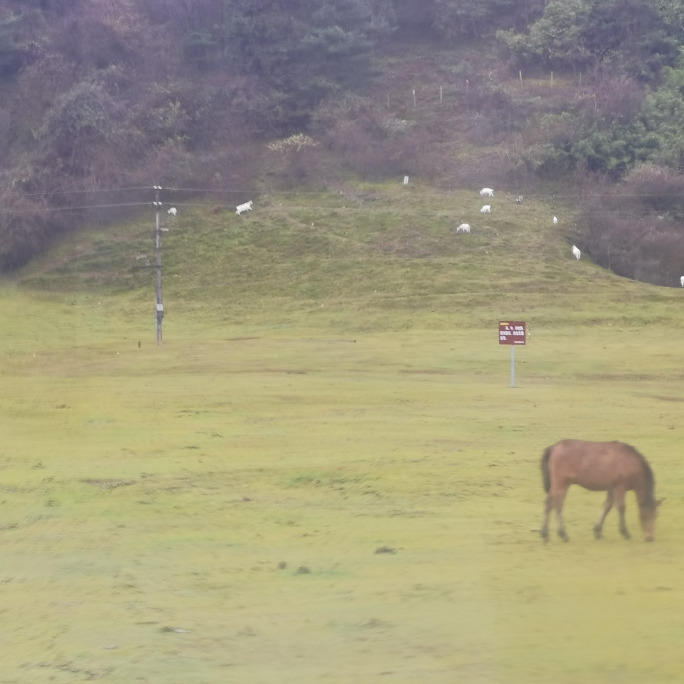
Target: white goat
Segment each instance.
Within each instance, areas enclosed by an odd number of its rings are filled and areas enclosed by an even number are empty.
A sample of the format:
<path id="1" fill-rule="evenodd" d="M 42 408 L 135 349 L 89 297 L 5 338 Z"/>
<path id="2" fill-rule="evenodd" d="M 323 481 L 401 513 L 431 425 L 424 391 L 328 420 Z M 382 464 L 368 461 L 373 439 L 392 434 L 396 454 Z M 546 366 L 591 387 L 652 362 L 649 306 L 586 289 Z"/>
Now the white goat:
<path id="1" fill-rule="evenodd" d="M 479 193 L 481 197 L 493 197 L 495 191 L 491 188 L 486 187 L 481 189 Z"/>
<path id="2" fill-rule="evenodd" d="M 471 227 L 470 224 L 466 223 L 462 223 L 456 228 L 456 232 L 459 233 L 463 232 L 464 233 L 468 233 L 468 235 L 471 231 Z"/>
<path id="3" fill-rule="evenodd" d="M 684 287 L 684 276 L 681 276 L 680 281 L 682 287 Z"/>
<path id="4" fill-rule="evenodd" d="M 558 224 L 559 221 L 558 217 L 554 215 L 552 220 L 553 224 Z"/>
<path id="5" fill-rule="evenodd" d="M 236 214 L 240 216 L 242 212 L 247 211 L 252 211 L 253 201 L 251 201 L 251 200 L 247 202 L 236 206 Z"/>
<path id="6" fill-rule="evenodd" d="M 580 260 L 581 256 L 581 252 L 579 248 L 573 244 L 572 249 L 572 253 L 576 260 Z"/>
<path id="7" fill-rule="evenodd" d="M 483 205 L 481 209 L 480 208 L 480 213 L 491 213 L 491 205 Z"/>
<path id="8" fill-rule="evenodd" d="M 167 213 L 172 216 L 176 216 L 177 214 L 177 209 L 176 207 L 172 207 L 168 209 Z"/>

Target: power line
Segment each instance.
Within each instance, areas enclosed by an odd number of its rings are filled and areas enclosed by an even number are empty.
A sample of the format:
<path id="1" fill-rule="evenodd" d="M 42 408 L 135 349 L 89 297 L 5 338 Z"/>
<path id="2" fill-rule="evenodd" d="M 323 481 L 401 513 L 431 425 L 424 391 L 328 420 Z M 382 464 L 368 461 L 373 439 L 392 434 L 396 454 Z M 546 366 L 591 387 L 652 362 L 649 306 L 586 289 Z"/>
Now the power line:
<path id="1" fill-rule="evenodd" d="M 150 191 L 154 188 L 151 186 L 143 186 L 137 187 L 133 186 L 131 187 L 109 188 L 87 189 L 56 190 L 52 191 L 38 191 L 30 193 L 24 193 L 20 196 L 25 198 L 36 197 L 48 197 L 73 194 L 81 194 L 115 192 Z"/>
<path id="2" fill-rule="evenodd" d="M 0 206 L 0 213 L 9 214 L 31 214 L 41 211 L 46 213 L 96 210 L 101 209 L 134 208 L 153 206 L 153 202 L 146 201 L 108 202 L 93 204 L 81 203 L 70 206 L 52 206 L 46 202 L 51 198 L 85 195 L 113 193 L 163 191 L 165 196 L 181 193 L 191 193 L 197 195 L 252 195 L 254 190 L 229 188 L 222 189 L 197 187 L 128 186 L 130 187 L 52 191 L 47 193 L 34 192 L 21 195 L 22 198 L 31 199 L 39 198 L 45 202 L 33 208 L 9 208 Z M 661 193 L 634 193 L 622 192 L 600 193 L 579 193 L 527 194 L 528 199 L 549 203 L 558 202 L 576 202 L 581 199 L 589 202 L 596 199 L 609 200 L 613 199 L 670 198 L 678 197 L 682 194 L 677 192 Z M 324 197 L 340 191 L 330 190 L 283 190 L 279 191 L 263 191 L 258 194 L 277 197 L 316 196 Z M 180 202 L 167 200 L 167 203 L 187 207 L 207 207 L 212 205 L 208 202 Z M 593 214 L 612 214 L 619 213 L 618 209 L 603 208 L 585 210 Z M 350 196 L 349 200 L 360 205 L 364 202 L 363 197 Z M 380 192 L 373 193 L 376 198 L 386 197 L 393 200 L 393 196 Z M 326 206 L 318 205 L 319 209 L 338 208 L 334 205 Z M 347 209 L 354 210 L 353 205 Z"/>
<path id="3" fill-rule="evenodd" d="M 21 214 L 33 214 L 39 211 L 52 212 L 60 212 L 95 209 L 114 208 L 127 208 L 141 206 L 150 206 L 152 202 L 139 202 L 135 203 L 118 203 L 106 204 L 80 205 L 65 207 L 37 206 L 35 209 L 12 209 L 0 207 L 0 212 L 4 213 Z"/>

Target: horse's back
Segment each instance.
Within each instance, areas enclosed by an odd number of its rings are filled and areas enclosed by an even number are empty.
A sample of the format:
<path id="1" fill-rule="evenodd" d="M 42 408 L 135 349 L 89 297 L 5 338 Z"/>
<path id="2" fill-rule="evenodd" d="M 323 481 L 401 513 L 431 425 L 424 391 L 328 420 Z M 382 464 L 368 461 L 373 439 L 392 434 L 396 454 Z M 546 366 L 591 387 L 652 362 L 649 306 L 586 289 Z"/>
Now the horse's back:
<path id="1" fill-rule="evenodd" d="M 619 480 L 628 483 L 637 474 L 642 472 L 644 459 L 634 448 L 625 443 L 617 441 L 604 442 L 570 439 L 566 439 L 558 442 L 548 448 L 548 465 L 550 480 L 557 486 L 567 486 L 577 484 L 591 490 L 603 490 L 613 487 Z"/>
<path id="2" fill-rule="evenodd" d="M 634 448 L 624 442 L 616 441 L 595 441 L 575 439 L 565 439 L 556 443 L 549 447 L 551 454 L 557 454 L 565 458 L 580 458 L 587 457 L 592 459 L 596 459 L 608 457 L 628 457 L 632 456 L 637 452 Z"/>

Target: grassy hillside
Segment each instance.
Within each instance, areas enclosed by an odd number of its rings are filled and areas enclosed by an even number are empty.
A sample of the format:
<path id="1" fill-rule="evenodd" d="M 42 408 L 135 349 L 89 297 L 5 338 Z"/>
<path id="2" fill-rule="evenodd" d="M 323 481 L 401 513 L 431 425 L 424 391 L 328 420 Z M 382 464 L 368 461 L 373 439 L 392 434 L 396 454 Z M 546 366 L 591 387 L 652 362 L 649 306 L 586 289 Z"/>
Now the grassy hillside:
<path id="1" fill-rule="evenodd" d="M 255 196 L 255 210 L 245 215 L 182 206 L 163 237 L 165 321 L 163 346 L 154 345 L 154 274 L 136 257 L 152 253 L 153 214 L 114 228 L 74 233 L 0 289 L 3 442 L 0 448 L 0 534 L 3 550 L 0 596 L 8 629 L 0 641 L 4 682 L 208 682 L 484 682 L 678 681 L 682 622 L 672 607 L 679 598 L 684 512 L 679 456 L 682 361 L 677 335 L 681 291 L 622 280 L 570 255 L 568 208 L 515 201 L 497 191 L 491 216 L 480 216 L 476 191 L 440 193 L 426 186 L 351 185 L 335 192 Z M 641 449 L 654 467 L 658 496 L 666 496 L 653 545 L 642 543 L 634 498 L 628 498 L 627 521 L 635 539 L 623 542 L 611 513 L 601 543 L 590 535 L 603 495 L 572 490 L 565 509 L 570 543 L 542 544 L 537 534 L 543 499 L 538 462 L 544 447 L 565 436 L 626 440 Z M 509 350 L 497 344 L 497 321 L 524 318 L 532 329 L 528 346 L 516 350 L 516 387 L 510 388 Z M 463 219 L 474 225 L 472 235 L 454 234 Z"/>
<path id="2" fill-rule="evenodd" d="M 202 306 L 216 307 L 218 317 L 236 314 L 259 317 L 261 308 L 269 319 L 273 306 L 301 314 L 304 305 L 315 320 L 332 321 L 335 310 L 361 312 L 369 320 L 395 310 L 400 319 L 415 308 L 438 316 L 461 316 L 476 302 L 492 304 L 495 319 L 497 305 L 528 308 L 552 295 L 556 302 L 599 287 L 606 298 L 643 291 L 631 281 L 615 278 L 585 261 L 578 264 L 571 257 L 566 235 L 573 232 L 571 209 L 529 201 L 517 205 L 507 192 L 496 193 L 490 216 L 478 213 L 483 202 L 476 191 L 456 190 L 447 193 L 422 184 L 397 184 L 344 186 L 336 191 L 271 193 L 256 197 L 255 212 L 236 216 L 232 207 L 181 207 L 177 217 L 162 216 L 163 280 L 170 325 L 174 307 L 186 312 Z M 154 212 L 120 227 L 86 230 L 65 239 L 47 256 L 19 272 L 16 282 L 25 289 L 125 294 L 132 301 L 149 296 L 154 286 Z M 457 235 L 454 228 L 465 220 L 474 226 L 470 235 Z M 551 224 L 554 211 L 563 217 L 558 225 Z M 574 316 L 567 308 L 559 315 Z M 669 292 L 655 287 L 654 293 Z"/>

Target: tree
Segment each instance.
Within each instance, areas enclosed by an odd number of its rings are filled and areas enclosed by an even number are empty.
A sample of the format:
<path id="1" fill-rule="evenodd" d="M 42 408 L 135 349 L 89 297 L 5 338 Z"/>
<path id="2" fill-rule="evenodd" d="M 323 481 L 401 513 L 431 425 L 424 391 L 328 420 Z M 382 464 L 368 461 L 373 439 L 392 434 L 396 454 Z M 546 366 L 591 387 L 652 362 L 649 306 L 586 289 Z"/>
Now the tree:
<path id="1" fill-rule="evenodd" d="M 525 27 L 540 16 L 544 6 L 545 0 L 470 0 L 434 0 L 434 28 L 437 33 L 449 39 L 454 39 L 460 36 L 481 36 L 487 33 L 492 33 L 499 27 L 513 24 Z"/>
<path id="2" fill-rule="evenodd" d="M 262 85 L 261 92 L 275 106 L 267 105 L 268 111 L 280 110 L 278 126 L 284 133 L 307 127 L 313 108 L 327 96 L 342 89 L 358 87 L 370 77 L 374 39 L 389 28 L 392 20 L 392 6 L 383 0 L 292 0 L 284 14 L 281 3 L 273 0 L 224 0 L 224 43 L 226 47 L 224 57 L 226 65 L 257 79 Z"/>
<path id="3" fill-rule="evenodd" d="M 508 48 L 515 62 L 520 66 L 541 62 L 546 68 L 582 70 L 589 68 L 596 72 L 607 70 L 614 74 L 624 74 L 646 81 L 654 81 L 663 65 L 673 64 L 677 56 L 677 45 L 682 33 L 681 25 L 670 24 L 667 20 L 674 20 L 678 16 L 673 10 L 668 14 L 661 14 L 657 0 L 550 0 L 541 17 L 530 26 L 526 35 L 509 31 L 501 31 L 496 35 Z"/>
<path id="4" fill-rule="evenodd" d="M 51 176 L 62 173 L 65 177 L 92 178 L 102 178 L 104 171 L 103 158 L 100 151 L 109 147 L 113 141 L 116 127 L 113 115 L 114 103 L 101 85 L 89 82 L 80 82 L 59 98 L 55 106 L 48 111 L 41 132 L 41 146 L 39 152 L 43 157 L 43 161 Z M 35 177 L 45 177 L 42 173 Z"/>
<path id="5" fill-rule="evenodd" d="M 499 31 L 496 36 L 507 45 L 519 67 L 539 60 L 548 68 L 570 68 L 577 69 L 586 66 L 591 60 L 591 55 L 584 42 L 582 32 L 589 14 L 588 0 L 551 0 L 545 8 L 543 16 L 531 25 L 527 35 L 517 34 L 512 31 Z"/>
<path id="6" fill-rule="evenodd" d="M 435 0 L 393 0 L 394 9 L 398 26 L 405 29 L 420 29 L 425 30 L 434 28 L 434 8 Z"/>
<path id="7" fill-rule="evenodd" d="M 663 66 L 673 64 L 678 56 L 676 33 L 681 33 L 681 27 L 665 24 L 656 0 L 592 0 L 586 24 L 582 30 L 582 39 L 593 58 L 596 65 L 608 66 L 612 72 L 626 74 L 643 81 L 654 81 Z"/>
<path id="8" fill-rule="evenodd" d="M 11 14 L 9 17 L 0 22 L 0 75 L 7 76 L 16 73 L 20 67 L 24 51 L 21 45 L 17 44 L 16 35 L 16 30 L 23 17 L 19 15 Z"/>
<path id="9" fill-rule="evenodd" d="M 666 69 L 662 84 L 645 97 L 643 103 L 639 118 L 645 129 L 652 133 L 658 142 L 658 146 L 651 156 L 654 161 L 668 167 L 684 171 L 684 67 Z"/>
<path id="10" fill-rule="evenodd" d="M 584 138 L 573 145 L 572 152 L 573 156 L 584 163 L 589 171 L 606 174 L 614 180 L 618 180 L 638 162 L 647 160 L 657 146 L 657 142 L 655 138 L 649 135 L 639 123 L 624 125 L 613 122 L 606 126 L 597 123 L 587 133 Z"/>

